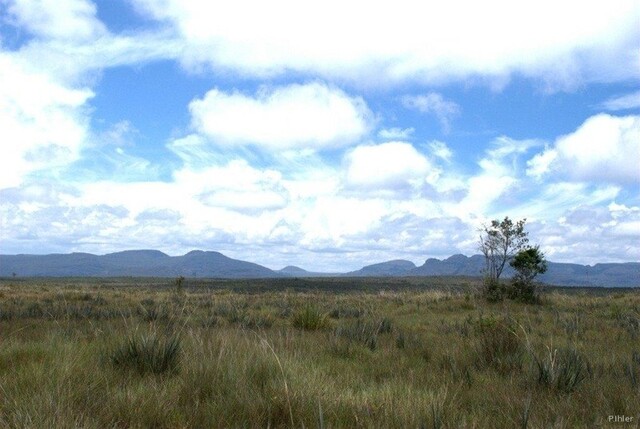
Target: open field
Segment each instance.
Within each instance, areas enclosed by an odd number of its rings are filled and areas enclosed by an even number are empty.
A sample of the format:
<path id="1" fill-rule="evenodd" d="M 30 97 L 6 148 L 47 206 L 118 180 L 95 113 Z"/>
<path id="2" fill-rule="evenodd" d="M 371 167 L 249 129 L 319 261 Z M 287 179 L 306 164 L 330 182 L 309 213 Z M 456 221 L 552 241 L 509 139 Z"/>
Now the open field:
<path id="1" fill-rule="evenodd" d="M 541 305 L 527 305 L 511 302 L 488 304 L 476 295 L 478 280 L 462 278 L 383 279 L 318 279 L 185 281 L 178 286 L 172 279 L 5 279 L 0 281 L 0 427 L 169 427 L 345 427 L 510 428 L 637 427 L 640 416 L 640 289 L 553 289 L 546 292 Z M 631 423 L 609 423 L 609 415 L 630 417 Z"/>

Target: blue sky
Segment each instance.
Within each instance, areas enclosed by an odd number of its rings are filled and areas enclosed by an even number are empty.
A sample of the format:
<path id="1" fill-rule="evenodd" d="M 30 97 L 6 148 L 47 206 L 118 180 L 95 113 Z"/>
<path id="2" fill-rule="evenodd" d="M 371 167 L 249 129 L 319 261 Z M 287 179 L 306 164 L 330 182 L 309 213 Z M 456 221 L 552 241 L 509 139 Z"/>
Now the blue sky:
<path id="1" fill-rule="evenodd" d="M 640 25 L 639 2 L 449 2 L 432 6 L 411 1 L 379 2 L 322 2 L 270 1 L 202 2 L 174 0 L 0 0 L 0 252 L 6 254 L 88 252 L 100 254 L 127 249 L 155 248 L 177 256 L 193 249 L 215 250 L 276 269 L 292 264 L 313 270 L 347 270 L 390 259 L 408 259 L 420 265 L 426 258 L 477 253 L 478 227 L 496 217 L 526 218 L 530 236 L 553 261 L 586 263 L 640 261 Z"/>

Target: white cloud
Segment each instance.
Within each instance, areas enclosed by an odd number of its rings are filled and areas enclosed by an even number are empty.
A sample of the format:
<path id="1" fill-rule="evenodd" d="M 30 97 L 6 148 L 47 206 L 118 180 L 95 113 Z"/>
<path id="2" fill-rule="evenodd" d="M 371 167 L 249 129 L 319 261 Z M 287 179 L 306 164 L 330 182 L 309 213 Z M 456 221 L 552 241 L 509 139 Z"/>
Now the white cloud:
<path id="1" fill-rule="evenodd" d="M 176 59 L 184 48 L 185 41 L 177 38 L 173 32 L 161 30 L 132 32 L 119 35 L 112 34 L 97 16 L 97 7 L 94 2 L 87 0 L 2 0 L 7 4 L 6 15 L 1 18 L 7 28 L 15 27 L 14 31 L 22 40 L 18 49 L 13 52 L 15 57 L 21 61 L 23 65 L 32 65 L 55 81 L 69 85 L 83 85 L 95 83 L 97 76 L 107 67 L 138 64 L 157 59 Z"/>
<path id="2" fill-rule="evenodd" d="M 281 193 L 268 190 L 252 191 L 230 191 L 227 190 L 223 191 L 215 191 L 201 196 L 202 201 L 207 205 L 217 207 L 226 207 L 232 209 L 241 211 L 246 210 L 260 210 L 281 208 L 285 207 L 287 202 Z"/>
<path id="3" fill-rule="evenodd" d="M 8 8 L 9 17 L 16 24 L 27 30 L 35 36 L 46 38 L 78 41 L 93 40 L 106 34 L 106 29 L 96 16 L 96 5 L 90 1 L 82 0 L 22 0 L 14 1 L 10 0 Z"/>
<path id="4" fill-rule="evenodd" d="M 518 204 L 503 210 L 499 215 L 509 215 L 515 218 L 541 219 L 554 220 L 561 218 L 566 212 L 580 206 L 590 205 L 594 207 L 609 203 L 615 199 L 620 193 L 620 187 L 608 185 L 588 185 L 583 183 L 567 182 L 547 183 L 538 191 L 524 199 Z"/>
<path id="5" fill-rule="evenodd" d="M 78 159 L 81 147 L 88 133 L 88 118 L 83 109 L 84 103 L 94 95 L 87 89 L 76 89 L 70 88 L 53 80 L 48 76 L 20 62 L 19 58 L 9 53 L 0 53 L 0 128 L 3 133 L 3 142 L 0 146 L 0 189 L 20 185 L 28 174 L 38 171 L 57 169 Z"/>
<path id="6" fill-rule="evenodd" d="M 427 158 L 416 150 L 411 144 L 403 142 L 389 142 L 373 146 L 359 146 L 347 155 L 346 182 L 351 185 L 373 188 L 393 188 L 409 184 L 415 186 L 419 186 L 427 182 L 429 175 L 435 172 Z"/>
<path id="7" fill-rule="evenodd" d="M 568 209 L 563 214 L 557 221 L 551 220 L 532 225 L 534 232 L 547 256 L 551 261 L 590 264 L 606 261 L 617 262 L 637 261 L 640 250 L 639 242 L 640 232 L 640 207 L 633 206 L 629 207 L 612 203 L 607 207 L 600 205 L 596 202 L 586 201 L 584 203 Z"/>
<path id="8" fill-rule="evenodd" d="M 288 199 L 287 192 L 282 183 L 282 176 L 279 172 L 272 169 L 259 170 L 252 167 L 244 160 L 234 160 L 223 166 L 210 167 L 203 170 L 195 170 L 184 169 L 177 171 L 174 175 L 176 186 L 189 193 L 197 200 L 210 207 L 220 207 L 233 210 L 268 210 L 285 207 Z"/>
<path id="9" fill-rule="evenodd" d="M 349 96 L 342 91 L 319 83 L 311 83 L 303 85 L 292 85 L 271 89 L 263 88 L 253 97 L 236 92 L 228 93 L 215 89 L 208 92 L 204 98 L 192 101 L 189 106 L 193 119 L 193 127 L 208 137 L 217 145 L 226 146 L 253 145 L 268 149 L 310 148 L 318 150 L 346 145 L 358 140 L 369 131 L 371 113 L 362 99 Z"/>
<path id="10" fill-rule="evenodd" d="M 415 109 L 423 113 L 434 114 L 438 119 L 445 133 L 450 132 L 451 122 L 455 117 L 459 115 L 461 110 L 459 105 L 452 101 L 446 99 L 440 94 L 432 92 L 425 95 L 411 96 L 405 96 L 402 98 L 402 102 L 405 107 Z"/>
<path id="11" fill-rule="evenodd" d="M 347 2 L 330 0 L 319 3 L 300 3 L 293 0 L 277 0 L 265 3 L 246 0 L 220 3 L 190 2 L 179 0 L 135 0 L 138 9 L 174 28 L 188 44 L 182 58 L 187 67 L 205 64 L 254 76 L 274 75 L 292 71 L 352 80 L 361 84 L 377 85 L 408 80 L 433 83 L 484 76 L 500 79 L 513 73 L 540 78 L 551 84 L 570 85 L 578 81 L 617 81 L 639 76 L 637 67 L 640 7 L 635 0 L 625 0 L 609 3 L 569 1 L 560 3 L 551 1 L 506 3 L 498 0 L 475 3 L 456 1 L 423 3 L 406 0 L 394 2 Z"/>
<path id="12" fill-rule="evenodd" d="M 392 128 L 381 129 L 378 133 L 378 137 L 382 139 L 389 140 L 405 140 L 410 138 L 414 134 L 415 129 L 411 127 L 409 128 L 402 128 L 394 127 Z"/>
<path id="13" fill-rule="evenodd" d="M 531 159 L 527 163 L 527 175 L 538 178 L 542 177 L 545 174 L 549 171 L 552 165 L 558 157 L 558 152 L 552 149 L 546 148 L 543 152 L 538 154 Z"/>
<path id="14" fill-rule="evenodd" d="M 609 111 L 615 111 L 631 109 L 640 108 L 640 91 L 636 91 L 636 92 L 616 97 L 609 98 L 601 104 L 602 108 Z"/>
<path id="15" fill-rule="evenodd" d="M 140 132 L 127 120 L 121 120 L 111 126 L 97 137 L 101 144 L 121 147 L 126 146 L 130 146 L 133 144 L 135 137 L 139 136 Z"/>
<path id="16" fill-rule="evenodd" d="M 575 180 L 592 182 L 603 181 L 615 183 L 640 183 L 640 116 L 617 117 L 606 114 L 601 114 L 588 118 L 575 132 L 558 138 L 553 146 L 538 154 L 528 161 L 527 175 L 540 178 L 552 173 L 559 176 Z"/>
<path id="17" fill-rule="evenodd" d="M 516 185 L 520 180 L 519 158 L 531 148 L 541 144 L 535 140 L 516 140 L 503 136 L 494 140 L 491 146 L 486 152 L 485 156 L 478 161 L 481 170 L 467 179 L 467 194 L 458 204 L 448 205 L 448 212 L 453 215 L 457 215 L 464 219 L 470 221 L 479 216 L 490 215 L 495 211 L 493 207 L 494 203 Z"/>
<path id="18" fill-rule="evenodd" d="M 450 162 L 452 157 L 453 157 L 453 153 L 446 143 L 439 141 L 432 141 L 429 145 L 430 150 L 432 151 L 433 155 L 447 162 Z"/>
<path id="19" fill-rule="evenodd" d="M 596 116 L 531 159 L 527 173 L 544 181 L 526 184 L 521 159 L 541 142 L 499 138 L 478 162 L 479 171 L 455 171 L 452 149 L 443 142 L 429 142 L 419 149 L 404 141 L 414 136 L 414 128 L 386 128 L 370 136 L 376 121 L 363 99 L 325 83 L 265 87 L 254 93 L 215 89 L 190 104 L 193 130 L 166 146 L 182 160 L 178 170 L 167 164 L 165 181 L 158 180 L 157 165 L 136 155 L 130 143 L 137 134 L 129 122 L 120 122 L 102 135 L 90 132 L 88 104 L 101 71 L 113 66 L 142 64 L 155 59 L 180 59 L 189 72 L 210 67 L 241 85 L 245 77 L 275 76 L 274 82 L 289 82 L 290 72 L 298 79 L 318 78 L 353 87 L 400 85 L 404 92 L 423 84 L 437 85 L 452 81 L 504 83 L 514 74 L 541 80 L 555 88 L 590 82 L 620 81 L 637 78 L 639 5 L 631 0 L 604 5 L 585 3 L 477 4 L 450 2 L 426 5 L 413 2 L 360 4 L 328 1 L 319 6 L 281 0 L 267 3 L 235 2 L 217 3 L 152 0 L 132 1 L 167 24 L 162 30 L 112 35 L 96 17 L 96 5 L 82 0 L 10 1 L 6 18 L 20 31 L 21 47 L 0 54 L 0 124 L 5 142 L 0 146 L 0 243 L 12 251 L 111 251 L 129 247 L 154 247 L 178 253 L 200 246 L 258 262 L 286 262 L 289 255 L 306 255 L 305 268 L 343 269 L 401 256 L 420 261 L 426 256 L 447 256 L 457 250 L 475 251 L 475 229 L 481 220 L 503 209 L 514 217 L 531 217 L 548 226 L 537 231 L 555 257 L 572 260 L 637 259 L 639 210 L 633 196 L 617 184 L 638 184 L 638 117 Z M 435 116 L 446 130 L 462 109 L 436 92 L 403 99 L 407 105 Z M 97 157 L 110 174 L 95 169 L 98 181 L 83 183 L 87 177 L 71 176 L 68 166 L 85 155 Z M 639 107 L 636 93 L 604 101 L 602 108 L 614 111 Z M 597 185 L 576 180 L 615 182 Z M 386 143 L 364 145 L 369 138 Z M 596 232 L 601 244 L 590 245 Z"/>

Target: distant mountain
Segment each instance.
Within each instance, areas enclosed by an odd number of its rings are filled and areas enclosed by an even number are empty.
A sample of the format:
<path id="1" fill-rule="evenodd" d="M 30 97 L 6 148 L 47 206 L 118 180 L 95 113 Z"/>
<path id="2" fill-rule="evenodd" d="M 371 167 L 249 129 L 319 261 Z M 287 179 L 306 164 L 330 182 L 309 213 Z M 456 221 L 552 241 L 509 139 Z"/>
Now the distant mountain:
<path id="1" fill-rule="evenodd" d="M 482 255 L 467 256 L 459 254 L 442 260 L 431 258 L 419 267 L 407 260 L 394 260 L 366 266 L 359 270 L 346 273 L 324 273 L 312 272 L 290 265 L 276 272 L 254 263 L 233 259 L 214 251 L 192 251 L 182 256 L 170 256 L 156 250 L 132 250 L 102 255 L 83 253 L 39 255 L 0 255 L 0 277 L 10 277 L 14 274 L 23 277 L 118 277 L 122 276 L 165 277 L 236 278 L 308 277 L 351 276 L 363 277 L 418 276 L 481 276 L 486 263 Z M 548 262 L 548 271 L 539 277 L 540 282 L 562 286 L 585 286 L 640 287 L 640 262 L 618 263 L 603 263 L 590 266 L 576 264 Z M 507 265 L 502 278 L 509 278 L 514 272 Z"/>
<path id="2" fill-rule="evenodd" d="M 485 265 L 484 257 L 480 255 L 476 255 L 469 257 L 461 254 L 457 254 L 443 260 L 431 258 L 426 260 L 422 266 L 417 267 L 407 274 L 413 276 L 437 276 L 448 275 L 471 276 L 480 276 Z"/>
<path id="3" fill-rule="evenodd" d="M 621 263 L 601 263 L 590 266 L 548 262 L 548 272 L 540 276 L 540 281 L 550 284 L 572 286 L 607 286 L 630 287 L 640 287 L 640 263 L 635 262 Z"/>
<path id="4" fill-rule="evenodd" d="M 308 271 L 299 267 L 295 266 L 288 266 L 276 271 L 278 273 L 286 277 L 330 277 L 342 275 L 339 273 L 330 273 L 314 272 Z"/>
<path id="5" fill-rule="evenodd" d="M 598 286 L 621 287 L 640 287 L 640 262 L 597 264 L 593 266 L 565 263 L 548 262 L 548 269 L 546 273 L 538 277 L 539 281 L 549 284 L 563 286 Z M 423 265 L 412 270 L 405 275 L 412 276 L 445 276 L 449 275 L 472 276 L 481 276 L 485 265 L 485 261 L 483 255 L 476 255 L 469 257 L 462 255 L 454 255 L 444 260 L 434 259 L 427 259 Z M 502 277 L 508 278 L 513 275 L 512 267 L 506 266 Z"/>
<path id="6" fill-rule="evenodd" d="M 279 273 L 287 275 L 296 276 L 305 276 L 309 274 L 309 271 L 303 269 L 296 266 L 288 266 L 276 271 Z"/>
<path id="7" fill-rule="evenodd" d="M 344 276 L 362 277 L 361 276 L 367 277 L 390 276 L 403 276 L 408 274 L 412 270 L 416 269 L 415 263 L 405 260 L 393 260 L 391 261 L 384 262 L 366 266 L 356 271 L 345 273 Z"/>
<path id="8" fill-rule="evenodd" d="M 100 277 L 136 276 L 145 277 L 176 277 L 181 275 L 189 277 L 232 278 L 256 278 L 279 277 L 279 274 L 261 265 L 229 258 L 218 252 L 193 251 L 181 256 L 172 257 L 156 250 L 132 250 L 99 256 L 86 253 L 40 255 L 0 255 L 0 276 L 10 276 L 14 273 L 19 276 L 81 277 L 85 276 Z"/>

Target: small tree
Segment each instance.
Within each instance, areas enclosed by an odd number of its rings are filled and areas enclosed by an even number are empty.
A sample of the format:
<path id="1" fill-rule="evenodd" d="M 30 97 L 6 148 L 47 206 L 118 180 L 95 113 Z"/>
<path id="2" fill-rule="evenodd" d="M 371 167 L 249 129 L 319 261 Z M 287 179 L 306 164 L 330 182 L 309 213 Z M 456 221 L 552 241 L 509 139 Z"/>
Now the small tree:
<path id="1" fill-rule="evenodd" d="M 547 263 L 543 252 L 539 251 L 539 246 L 528 247 L 519 251 L 510 262 L 510 266 L 517 270 L 512 280 L 512 288 L 511 292 L 514 298 L 526 302 L 536 302 L 538 299 L 538 292 L 534 280 L 537 275 L 546 272 L 547 268 Z"/>
<path id="2" fill-rule="evenodd" d="M 497 220 L 492 220 L 490 225 L 484 225 L 479 240 L 479 248 L 485 258 L 486 265 L 484 294 L 487 299 L 491 301 L 498 301 L 502 299 L 503 295 L 503 289 L 500 284 L 499 280 L 507 262 L 511 260 L 515 254 L 528 245 L 528 233 L 524 231 L 525 218 L 514 223 L 509 217 L 505 217 L 502 221 Z"/>
<path id="3" fill-rule="evenodd" d="M 511 260 L 516 253 L 527 246 L 528 242 L 528 233 L 524 231 L 525 218 L 514 223 L 509 217 L 505 217 L 503 221 L 496 220 L 492 220 L 490 226 L 484 225 L 480 237 L 480 249 L 485 258 L 486 264 L 486 275 L 492 280 L 498 281 L 502 273 L 507 262 Z"/>

